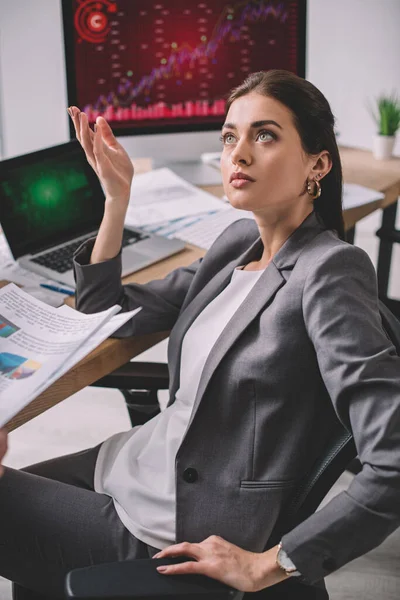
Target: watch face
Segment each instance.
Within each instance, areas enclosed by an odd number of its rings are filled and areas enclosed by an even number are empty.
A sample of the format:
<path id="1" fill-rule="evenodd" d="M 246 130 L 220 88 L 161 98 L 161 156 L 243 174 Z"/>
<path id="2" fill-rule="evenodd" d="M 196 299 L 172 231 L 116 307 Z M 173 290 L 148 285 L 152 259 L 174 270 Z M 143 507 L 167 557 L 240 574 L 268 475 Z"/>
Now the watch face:
<path id="1" fill-rule="evenodd" d="M 277 560 L 279 564 L 288 574 L 291 573 L 291 574 L 296 572 L 297 570 L 293 563 L 288 556 L 285 551 L 281 548 L 280 548 L 277 555 Z"/>

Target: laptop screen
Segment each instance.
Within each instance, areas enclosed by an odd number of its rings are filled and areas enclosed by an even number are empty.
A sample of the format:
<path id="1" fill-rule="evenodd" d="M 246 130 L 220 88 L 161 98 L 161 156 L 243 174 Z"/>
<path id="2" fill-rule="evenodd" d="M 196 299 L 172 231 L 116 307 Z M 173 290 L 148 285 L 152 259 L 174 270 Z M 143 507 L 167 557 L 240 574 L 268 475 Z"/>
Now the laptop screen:
<path id="1" fill-rule="evenodd" d="M 0 162 L 0 222 L 14 257 L 15 258 L 45 249 L 98 229 L 104 210 L 104 194 L 96 175 L 88 163 L 79 142 L 73 141 L 58 146 L 35 152 Z"/>

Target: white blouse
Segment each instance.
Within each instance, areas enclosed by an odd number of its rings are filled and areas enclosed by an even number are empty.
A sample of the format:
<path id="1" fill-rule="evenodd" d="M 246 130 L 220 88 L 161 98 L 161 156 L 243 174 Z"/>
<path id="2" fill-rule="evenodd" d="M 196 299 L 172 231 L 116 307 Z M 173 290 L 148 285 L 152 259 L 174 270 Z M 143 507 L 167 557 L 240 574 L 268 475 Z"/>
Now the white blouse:
<path id="1" fill-rule="evenodd" d="M 175 402 L 145 424 L 115 435 L 102 443 L 95 469 L 95 491 L 112 496 L 117 513 L 125 526 L 138 539 L 156 548 L 161 549 L 175 542 L 175 458 L 188 425 L 200 379 L 207 357 L 220 335 L 264 271 L 247 271 L 237 268 L 233 273 L 230 283 L 199 315 L 185 334 L 182 345 L 180 372 L 180 387 L 176 394 Z"/>

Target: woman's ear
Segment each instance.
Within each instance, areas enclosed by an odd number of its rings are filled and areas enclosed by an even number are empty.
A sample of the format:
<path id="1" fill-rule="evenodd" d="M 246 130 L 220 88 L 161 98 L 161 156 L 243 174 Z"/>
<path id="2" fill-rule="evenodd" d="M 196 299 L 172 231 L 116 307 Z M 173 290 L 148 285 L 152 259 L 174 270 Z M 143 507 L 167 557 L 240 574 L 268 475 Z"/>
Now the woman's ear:
<path id="1" fill-rule="evenodd" d="M 317 156 L 315 161 L 309 174 L 309 180 L 312 180 L 316 178 L 320 181 L 329 173 L 332 167 L 332 161 L 330 155 L 328 151 L 323 151 Z"/>

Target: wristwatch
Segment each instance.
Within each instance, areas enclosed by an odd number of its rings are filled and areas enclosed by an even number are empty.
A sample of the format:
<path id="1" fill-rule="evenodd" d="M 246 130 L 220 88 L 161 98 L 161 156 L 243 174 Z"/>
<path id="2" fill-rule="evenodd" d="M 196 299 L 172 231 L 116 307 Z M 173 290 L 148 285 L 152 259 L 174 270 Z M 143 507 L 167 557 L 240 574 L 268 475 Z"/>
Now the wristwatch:
<path id="1" fill-rule="evenodd" d="M 285 572 L 287 576 L 291 576 L 300 577 L 301 573 L 297 569 L 296 567 L 282 547 L 282 541 L 278 545 L 278 550 L 276 558 L 276 563 L 279 567 L 281 569 Z"/>

